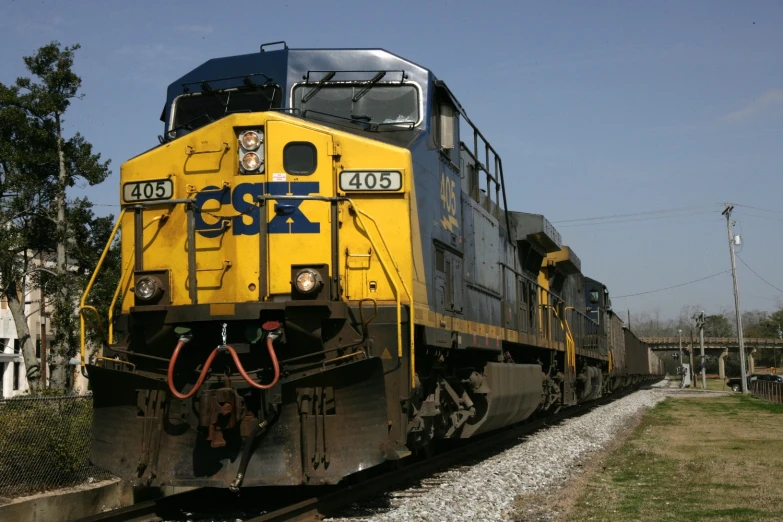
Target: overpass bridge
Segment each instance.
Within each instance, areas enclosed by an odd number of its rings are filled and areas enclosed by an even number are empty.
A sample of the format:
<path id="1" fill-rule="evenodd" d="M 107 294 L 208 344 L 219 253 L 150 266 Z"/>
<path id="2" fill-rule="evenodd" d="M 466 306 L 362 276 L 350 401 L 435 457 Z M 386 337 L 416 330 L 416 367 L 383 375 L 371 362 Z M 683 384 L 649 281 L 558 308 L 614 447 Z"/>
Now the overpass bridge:
<path id="1" fill-rule="evenodd" d="M 694 368 L 694 349 L 699 350 L 699 340 L 688 337 L 652 337 L 640 338 L 654 351 L 678 351 L 681 340 L 683 350 L 687 350 L 690 355 L 691 367 Z M 721 379 L 725 379 L 725 358 L 730 351 L 739 351 L 738 337 L 704 337 L 705 355 L 717 356 L 719 361 L 719 372 Z M 743 337 L 744 346 L 747 355 L 749 372 L 753 373 L 755 369 L 754 352 L 759 349 L 783 349 L 783 339 L 773 338 L 761 338 Z"/>

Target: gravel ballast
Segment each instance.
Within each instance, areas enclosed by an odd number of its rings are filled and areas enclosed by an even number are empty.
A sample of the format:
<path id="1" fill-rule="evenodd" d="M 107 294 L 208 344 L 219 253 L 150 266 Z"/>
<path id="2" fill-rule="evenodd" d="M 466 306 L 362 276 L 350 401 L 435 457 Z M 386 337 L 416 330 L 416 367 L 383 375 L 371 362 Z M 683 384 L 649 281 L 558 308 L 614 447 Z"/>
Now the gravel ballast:
<path id="1" fill-rule="evenodd" d="M 534 493 L 556 486 L 562 486 L 585 458 L 605 448 L 639 414 L 671 395 L 677 395 L 675 390 L 665 389 L 665 381 L 659 384 L 660 388 L 639 391 L 583 415 L 547 429 L 540 430 L 513 447 L 474 465 L 448 470 L 422 482 L 419 487 L 389 493 L 389 507 L 369 509 L 374 514 L 328 519 L 333 522 L 382 521 L 497 521 L 510 520 L 514 514 L 514 500 L 518 495 Z"/>

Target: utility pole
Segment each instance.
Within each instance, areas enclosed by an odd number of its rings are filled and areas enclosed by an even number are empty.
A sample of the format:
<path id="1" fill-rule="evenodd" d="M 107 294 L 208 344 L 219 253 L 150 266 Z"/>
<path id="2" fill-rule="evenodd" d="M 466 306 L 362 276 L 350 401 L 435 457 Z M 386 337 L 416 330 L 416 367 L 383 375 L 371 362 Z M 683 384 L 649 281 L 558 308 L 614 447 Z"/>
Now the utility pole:
<path id="1" fill-rule="evenodd" d="M 701 368 L 702 388 L 706 390 L 706 367 L 704 345 L 704 327 L 706 320 L 706 315 L 704 311 L 702 311 L 698 314 L 694 315 L 694 319 L 696 320 L 696 325 L 699 330 L 700 350 Z"/>
<path id="2" fill-rule="evenodd" d="M 775 367 L 776 372 L 777 374 L 777 369 L 776 348 L 773 348 L 774 367 Z M 783 340 L 783 330 L 781 330 L 781 327 L 779 323 L 777 331 L 779 339 Z"/>
<path id="3" fill-rule="evenodd" d="M 683 364 L 682 341 L 682 330 L 680 329 L 678 330 L 679 336 L 679 373 L 681 377 L 681 381 L 680 388 L 684 388 L 684 368 Z"/>
<path id="4" fill-rule="evenodd" d="M 690 368 L 689 370 L 692 377 L 692 383 L 691 385 L 694 389 L 696 386 L 696 375 L 694 359 L 694 347 L 695 345 L 693 337 L 693 332 L 691 328 L 690 337 L 690 348 L 689 352 L 690 364 Z"/>
<path id="5" fill-rule="evenodd" d="M 43 286 L 41 284 L 39 289 L 40 293 L 39 315 L 40 319 L 40 339 L 41 361 L 41 372 L 40 376 L 42 389 L 48 388 L 47 377 L 48 364 L 47 357 L 46 321 L 45 312 L 45 296 Z M 40 253 L 40 259 L 41 269 L 45 268 L 44 254 L 42 250 Z"/>
<path id="6" fill-rule="evenodd" d="M 740 357 L 742 394 L 748 394 L 744 344 L 741 313 L 740 299 L 736 271 L 734 244 L 735 238 L 733 234 L 731 218 L 731 213 L 734 207 L 726 202 L 726 207 L 722 214 L 726 216 L 731 264 L 733 283 L 737 329 Z"/>

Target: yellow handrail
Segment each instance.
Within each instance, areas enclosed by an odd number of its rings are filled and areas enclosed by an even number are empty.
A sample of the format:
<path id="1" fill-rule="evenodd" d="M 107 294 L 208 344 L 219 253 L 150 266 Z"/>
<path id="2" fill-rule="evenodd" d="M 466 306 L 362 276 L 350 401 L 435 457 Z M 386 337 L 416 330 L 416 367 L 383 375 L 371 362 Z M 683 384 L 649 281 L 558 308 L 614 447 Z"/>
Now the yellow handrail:
<path id="1" fill-rule="evenodd" d="M 134 371 L 136 367 L 135 364 L 130 362 L 118 359 L 115 359 L 107 357 L 99 356 L 100 357 L 96 357 L 96 360 L 106 361 L 117 364 L 123 364 L 131 366 L 131 370 Z"/>
<path id="2" fill-rule="evenodd" d="M 80 309 L 80 315 L 84 316 L 84 311 L 92 311 L 94 314 L 97 322 L 93 323 L 99 330 L 99 332 L 102 336 L 105 332 L 104 331 L 103 324 L 100 318 L 100 315 L 97 309 L 92 306 L 86 305 Z"/>
<path id="3" fill-rule="evenodd" d="M 567 367 L 575 370 L 576 366 L 576 350 L 574 338 L 565 314 L 569 310 L 575 307 L 570 306 L 564 308 L 564 316 L 562 319 L 559 315 L 556 307 L 552 307 L 555 317 L 560 321 L 566 336 L 566 357 Z"/>
<path id="4" fill-rule="evenodd" d="M 83 311 L 89 309 L 94 310 L 97 316 L 97 311 L 94 307 L 86 306 L 86 300 L 93 286 L 102 265 L 110 249 L 112 243 L 119 229 L 126 210 L 124 207 L 121 211 L 95 269 L 81 298 L 79 311 L 80 319 L 80 345 L 81 365 L 83 370 L 85 365 L 86 338 L 85 321 Z"/>
<path id="5" fill-rule="evenodd" d="M 573 306 L 569 306 L 564 309 L 564 320 L 568 333 L 568 339 L 570 340 L 571 350 L 571 366 L 575 372 L 576 366 L 576 344 L 567 317 L 566 312 L 574 308 Z"/>
<path id="6" fill-rule="evenodd" d="M 382 266 L 390 277 L 391 273 L 386 264 L 361 217 L 362 215 L 366 217 L 374 224 L 380 238 L 395 269 L 403 288 L 409 299 L 410 304 L 409 321 L 410 330 L 409 334 L 410 338 L 410 369 L 411 387 L 416 389 L 415 368 L 414 333 L 414 304 L 412 295 L 405 282 L 398 264 L 396 262 L 376 220 L 366 212 L 360 209 L 350 198 L 348 201 L 355 212 L 360 224 L 365 229 L 368 238 Z M 401 327 L 402 318 L 401 313 L 400 292 L 392 277 L 390 279 L 395 290 L 397 314 L 397 325 L 398 357 L 401 358 L 403 354 L 402 348 Z"/>
<path id="7" fill-rule="evenodd" d="M 124 288 L 132 273 L 130 266 L 134 259 L 134 248 L 131 248 L 128 262 L 123 270 L 122 275 L 115 290 L 108 312 L 108 340 L 109 344 L 114 344 L 113 335 L 114 334 L 113 327 L 113 316 L 116 303 L 117 300 L 122 288 Z"/>

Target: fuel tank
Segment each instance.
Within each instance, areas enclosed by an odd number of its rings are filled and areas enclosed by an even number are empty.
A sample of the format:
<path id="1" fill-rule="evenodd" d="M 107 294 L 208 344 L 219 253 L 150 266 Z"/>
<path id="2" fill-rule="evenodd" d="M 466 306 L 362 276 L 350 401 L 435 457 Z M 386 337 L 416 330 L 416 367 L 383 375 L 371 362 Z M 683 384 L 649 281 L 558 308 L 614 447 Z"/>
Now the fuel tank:
<path id="1" fill-rule="evenodd" d="M 519 422 L 530 416 L 543 401 L 543 374 L 539 365 L 487 363 L 483 371 L 484 386 L 479 390 L 479 394 L 485 396 L 485 402 L 476 400 L 477 413 L 475 421 L 466 423 L 461 434 L 461 438 L 466 438 Z"/>

